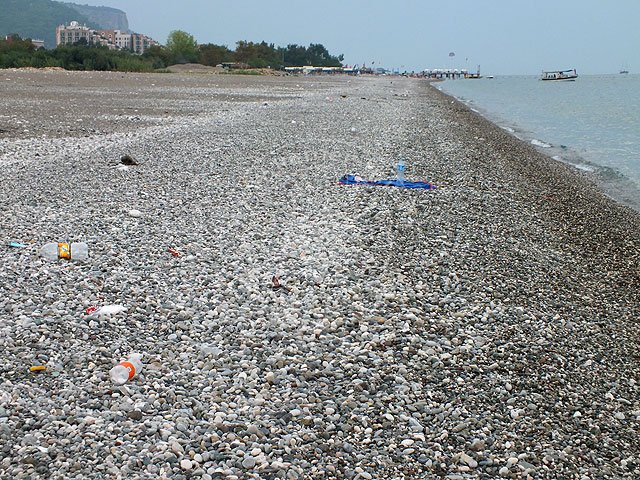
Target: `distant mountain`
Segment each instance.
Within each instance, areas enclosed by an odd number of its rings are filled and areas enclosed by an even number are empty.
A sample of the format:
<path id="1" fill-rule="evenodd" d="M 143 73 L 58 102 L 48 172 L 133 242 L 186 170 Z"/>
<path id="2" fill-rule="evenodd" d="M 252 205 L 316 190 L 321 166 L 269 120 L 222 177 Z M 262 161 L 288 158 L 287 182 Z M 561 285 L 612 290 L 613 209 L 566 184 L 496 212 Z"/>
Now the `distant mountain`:
<path id="1" fill-rule="evenodd" d="M 85 17 L 91 22 L 98 25 L 103 29 L 118 30 L 125 32 L 129 32 L 129 26 L 127 16 L 124 11 L 115 8 L 100 6 L 102 7 L 97 7 L 86 5 L 80 5 L 72 3 L 66 3 L 64 4 L 72 8 Z"/>
<path id="2" fill-rule="evenodd" d="M 91 7 L 87 5 L 79 5 L 48 0 L 0 0 L 0 37 L 11 34 L 17 34 L 24 38 L 41 39 L 45 41 L 46 48 L 55 48 L 55 28 L 62 24 L 67 24 L 74 20 L 93 28 L 118 29 L 128 32 L 128 21 L 125 12 L 110 7 Z"/>

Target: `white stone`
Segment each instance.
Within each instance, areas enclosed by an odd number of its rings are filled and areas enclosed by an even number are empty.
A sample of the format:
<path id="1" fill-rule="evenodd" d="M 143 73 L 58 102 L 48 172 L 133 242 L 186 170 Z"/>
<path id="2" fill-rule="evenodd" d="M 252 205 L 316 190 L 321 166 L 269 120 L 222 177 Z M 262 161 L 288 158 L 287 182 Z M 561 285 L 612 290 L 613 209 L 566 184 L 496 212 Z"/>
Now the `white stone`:
<path id="1" fill-rule="evenodd" d="M 476 468 L 478 465 L 477 461 L 471 457 L 471 456 L 463 452 L 459 454 L 459 456 L 460 460 L 471 468 Z"/>

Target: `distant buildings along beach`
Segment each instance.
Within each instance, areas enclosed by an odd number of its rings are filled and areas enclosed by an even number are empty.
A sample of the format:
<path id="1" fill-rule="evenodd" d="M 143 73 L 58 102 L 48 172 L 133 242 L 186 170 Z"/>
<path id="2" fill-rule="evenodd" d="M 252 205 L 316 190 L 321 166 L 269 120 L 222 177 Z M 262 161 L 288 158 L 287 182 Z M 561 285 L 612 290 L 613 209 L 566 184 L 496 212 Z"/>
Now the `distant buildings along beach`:
<path id="1" fill-rule="evenodd" d="M 68 25 L 61 25 L 56 28 L 56 46 L 63 45 L 71 45 L 84 40 L 87 44 L 100 45 L 105 46 L 113 50 L 118 49 L 131 51 L 138 54 L 142 54 L 150 47 L 160 43 L 145 35 L 137 33 L 130 33 L 117 30 L 98 30 L 89 28 L 85 25 L 80 25 L 77 21 L 73 21 Z"/>

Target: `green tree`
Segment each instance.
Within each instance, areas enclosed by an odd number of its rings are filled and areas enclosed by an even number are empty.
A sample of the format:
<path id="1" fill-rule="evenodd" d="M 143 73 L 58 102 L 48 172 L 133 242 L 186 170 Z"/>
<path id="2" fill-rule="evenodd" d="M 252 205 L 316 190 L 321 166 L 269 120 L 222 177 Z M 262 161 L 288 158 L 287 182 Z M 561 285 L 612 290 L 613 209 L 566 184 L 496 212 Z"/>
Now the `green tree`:
<path id="1" fill-rule="evenodd" d="M 39 49 L 32 55 L 31 60 L 31 64 L 30 66 L 38 68 L 48 67 L 55 66 L 59 66 L 50 55 L 49 52 L 44 49 Z"/>
<path id="2" fill-rule="evenodd" d="M 287 66 L 303 66 L 308 64 L 307 62 L 306 47 L 295 44 L 289 44 L 283 52 L 283 63 Z"/>
<path id="3" fill-rule="evenodd" d="M 234 61 L 241 63 L 248 63 L 255 55 L 255 50 L 253 42 L 242 41 L 238 41 L 236 44 L 236 48 L 234 52 Z"/>
<path id="4" fill-rule="evenodd" d="M 252 67 L 257 68 L 272 67 L 276 68 L 282 65 L 282 56 L 278 52 L 273 44 L 268 44 L 265 42 L 258 43 L 243 41 L 236 42 L 236 49 L 233 56 L 236 62 L 245 63 Z"/>
<path id="5" fill-rule="evenodd" d="M 340 66 L 344 56 L 341 55 L 337 57 L 331 56 L 327 49 L 321 44 L 310 44 L 307 50 L 307 54 L 311 64 L 318 66 L 329 67 L 336 66 Z"/>
<path id="6" fill-rule="evenodd" d="M 155 45 L 145 50 L 141 57 L 150 62 L 154 69 L 161 69 L 166 67 L 172 64 L 173 57 L 166 47 Z"/>
<path id="7" fill-rule="evenodd" d="M 110 50 L 104 46 L 89 44 L 85 42 L 79 42 L 73 45 L 61 45 L 57 48 L 52 50 L 36 49 L 29 39 L 23 40 L 17 35 L 10 35 L 8 40 L 0 39 L 0 68 L 29 67 L 37 67 L 37 68 L 58 66 L 70 70 L 96 70 L 103 71 L 107 70 L 122 71 L 154 71 L 153 58 L 147 58 L 122 50 Z"/>
<path id="8" fill-rule="evenodd" d="M 168 37 L 166 47 L 171 54 L 175 63 L 187 63 L 196 62 L 198 58 L 198 46 L 193 36 L 181 30 L 171 31 Z"/>
<path id="9" fill-rule="evenodd" d="M 34 67 L 59 66 L 69 70 L 153 71 L 155 69 L 164 68 L 176 62 L 198 61 L 203 64 L 214 65 L 229 61 L 246 63 L 251 67 L 264 67 L 279 68 L 283 66 L 339 66 L 343 59 L 342 55 L 332 56 L 322 44 L 312 44 L 308 47 L 290 44 L 286 47 L 276 47 L 263 41 L 259 43 L 238 41 L 234 52 L 225 46 L 210 44 L 198 46 L 192 36 L 184 32 L 176 31 L 170 35 L 168 47 L 154 46 L 148 49 L 140 56 L 124 50 L 110 50 L 106 47 L 87 43 L 84 39 L 72 45 L 61 45 L 53 50 L 37 50 L 29 39 L 24 40 L 17 34 L 9 35 L 6 40 L 0 38 L 0 68 L 33 66 Z"/>
<path id="10" fill-rule="evenodd" d="M 332 56 L 322 44 L 311 44 L 307 47 L 302 46 L 295 44 L 290 44 L 284 49 L 280 49 L 280 54 L 284 62 L 285 66 L 298 66 L 311 65 L 320 67 L 341 66 L 344 56 L 342 55 L 336 56 Z"/>
<path id="11" fill-rule="evenodd" d="M 154 69 L 161 69 L 166 67 L 172 64 L 172 60 L 173 56 L 166 48 L 158 45 L 154 45 L 145 50 L 145 51 L 141 56 L 142 58 L 151 63 Z"/>
<path id="12" fill-rule="evenodd" d="M 210 66 L 215 66 L 221 63 L 229 62 L 233 61 L 233 52 L 228 47 L 214 44 L 202 44 L 199 49 L 199 63 Z"/>

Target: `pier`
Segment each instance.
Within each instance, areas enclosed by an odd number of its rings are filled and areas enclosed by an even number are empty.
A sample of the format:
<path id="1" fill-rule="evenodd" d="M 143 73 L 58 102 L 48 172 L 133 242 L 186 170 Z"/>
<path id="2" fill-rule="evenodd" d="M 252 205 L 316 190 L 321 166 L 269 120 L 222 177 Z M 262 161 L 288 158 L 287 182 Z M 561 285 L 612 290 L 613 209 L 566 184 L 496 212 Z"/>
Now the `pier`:
<path id="1" fill-rule="evenodd" d="M 427 69 L 423 70 L 422 75 L 424 77 L 434 79 L 449 79 L 472 78 L 481 78 L 480 71 L 480 67 L 479 64 L 476 73 L 470 72 L 466 69 Z"/>

